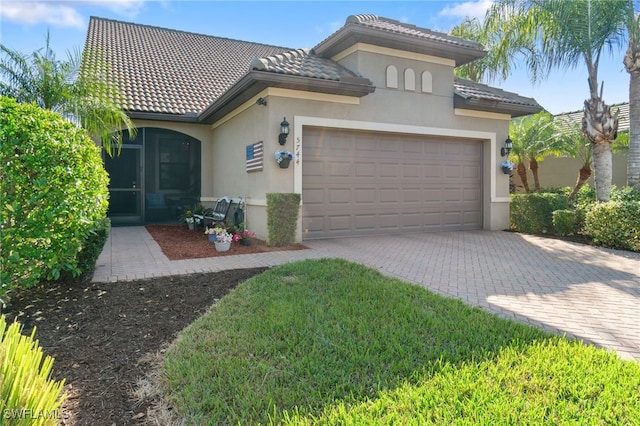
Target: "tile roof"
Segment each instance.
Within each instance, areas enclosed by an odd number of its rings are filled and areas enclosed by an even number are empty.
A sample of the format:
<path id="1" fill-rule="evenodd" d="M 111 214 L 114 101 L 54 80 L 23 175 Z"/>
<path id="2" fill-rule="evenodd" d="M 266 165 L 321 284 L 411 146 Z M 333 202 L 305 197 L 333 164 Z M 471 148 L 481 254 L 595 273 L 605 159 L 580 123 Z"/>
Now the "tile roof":
<path id="1" fill-rule="evenodd" d="M 435 41 L 447 44 L 468 47 L 474 49 L 483 50 L 483 46 L 479 43 L 444 33 L 424 28 L 418 27 L 416 25 L 405 23 L 399 21 L 370 14 L 361 14 L 359 15 L 352 15 L 347 18 L 346 24 L 357 24 L 385 31 L 391 33 L 405 34 L 416 38 Z"/>
<path id="2" fill-rule="evenodd" d="M 346 68 L 331 60 L 319 57 L 311 53 L 309 49 L 297 49 L 267 57 L 259 58 L 255 58 L 250 65 L 251 69 L 314 78 L 338 81 L 351 77 L 359 78 L 359 76 Z"/>
<path id="3" fill-rule="evenodd" d="M 456 77 L 454 80 L 454 95 L 462 99 L 462 102 L 471 105 L 476 104 L 489 112 L 492 108 L 498 110 L 507 107 L 514 109 L 516 113 L 511 116 L 526 115 L 539 112 L 543 109 L 535 99 L 521 96 L 521 95 L 462 78 Z"/>
<path id="4" fill-rule="evenodd" d="M 576 127 L 580 128 L 584 114 L 583 110 L 575 111 L 554 115 L 554 119 L 557 121 L 559 129 L 564 130 L 572 127 Z M 618 104 L 610 105 L 612 114 L 619 110 L 618 121 L 618 132 L 629 132 L 629 103 L 622 103 Z"/>
<path id="5" fill-rule="evenodd" d="M 110 78 L 119 88 L 124 96 L 123 109 L 134 112 L 148 112 L 184 115 L 201 111 L 226 91 L 243 75 L 249 70 L 249 65 L 255 57 L 269 56 L 288 51 L 290 48 L 267 45 L 156 27 L 92 17 L 89 24 L 85 49 L 90 49 L 103 56 L 109 67 Z"/>
<path id="6" fill-rule="evenodd" d="M 486 56 L 483 46 L 479 43 L 454 36 L 394 20 L 369 14 L 361 14 L 359 15 L 352 15 L 347 18 L 344 26 L 314 47 L 314 51 L 320 56 L 331 58 L 349 48 L 357 43 L 372 44 L 393 49 L 435 56 L 454 60 L 458 66 Z"/>

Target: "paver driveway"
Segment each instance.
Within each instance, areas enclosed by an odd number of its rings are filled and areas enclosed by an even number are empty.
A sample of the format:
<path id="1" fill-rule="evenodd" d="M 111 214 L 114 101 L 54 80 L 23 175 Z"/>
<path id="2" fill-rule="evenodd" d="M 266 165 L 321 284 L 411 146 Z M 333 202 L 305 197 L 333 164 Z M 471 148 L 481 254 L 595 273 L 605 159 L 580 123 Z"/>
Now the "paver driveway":
<path id="1" fill-rule="evenodd" d="M 156 276 L 275 265 L 308 258 L 339 257 L 374 267 L 384 274 L 421 285 L 440 294 L 459 298 L 472 305 L 480 306 L 504 316 L 525 321 L 555 332 L 576 336 L 588 342 L 617 351 L 622 358 L 640 360 L 640 254 L 604 249 L 556 240 L 505 232 L 482 231 L 408 234 L 379 237 L 348 238 L 305 242 L 309 250 L 265 253 L 174 261 L 169 261 L 144 227 L 114 228 L 97 263 L 93 281 L 108 281 L 130 280 Z"/>

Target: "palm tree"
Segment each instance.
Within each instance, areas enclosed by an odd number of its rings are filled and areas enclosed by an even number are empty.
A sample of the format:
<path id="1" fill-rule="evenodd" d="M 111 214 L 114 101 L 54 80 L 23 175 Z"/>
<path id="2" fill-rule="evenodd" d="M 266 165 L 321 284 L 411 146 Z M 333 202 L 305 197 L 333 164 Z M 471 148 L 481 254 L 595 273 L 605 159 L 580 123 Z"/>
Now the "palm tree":
<path id="1" fill-rule="evenodd" d="M 30 54 L 26 55 L 0 44 L 0 50 L 3 55 L 0 65 L 0 95 L 9 96 L 22 103 L 34 102 L 42 108 L 56 112 L 85 128 L 91 137 L 100 139 L 105 150 L 109 155 L 113 155 L 115 147 L 120 149 L 122 137 L 121 129 L 126 128 L 131 134 L 135 134 L 135 127 L 130 119 L 117 103 L 119 97 L 115 87 L 105 83 L 106 79 L 99 78 L 98 73 L 80 60 L 82 56 L 79 51 L 67 54 L 67 60 L 57 60 L 49 42 L 49 35 L 47 33 L 45 47 Z"/>
<path id="2" fill-rule="evenodd" d="M 578 172 L 576 183 L 572 191 L 569 196 L 569 201 L 572 202 L 575 198 L 579 191 L 586 183 L 592 174 L 592 145 L 586 136 L 577 125 L 572 128 L 566 129 L 557 133 L 555 138 L 554 147 L 551 152 L 557 156 L 567 156 L 579 159 L 582 165 Z"/>
<path id="3" fill-rule="evenodd" d="M 534 179 L 535 192 L 540 192 L 541 189 L 538 170 L 539 170 L 539 164 L 554 149 L 553 142 L 557 131 L 553 122 L 553 118 L 550 113 L 544 111 L 539 113 L 516 120 L 512 121 L 510 125 L 510 134 L 514 141 L 514 150 L 517 167 L 517 171 L 523 182 L 526 192 L 530 192 L 526 178 L 525 163 L 528 162 L 528 167 L 531 171 Z"/>
<path id="4" fill-rule="evenodd" d="M 627 4 L 626 12 L 627 14 L 627 29 L 629 37 L 629 44 L 623 62 L 627 71 L 630 75 L 629 92 L 629 143 L 627 177 L 627 184 L 630 186 L 640 186 L 640 15 L 635 15 L 631 0 Z"/>
<path id="5" fill-rule="evenodd" d="M 520 54 L 524 55 L 531 79 L 537 81 L 545 77 L 554 68 L 566 69 L 575 67 L 580 61 L 584 61 L 588 74 L 589 99 L 585 101 L 582 129 L 593 146 L 593 160 L 598 201 L 608 201 L 611 189 L 611 145 L 617 133 L 617 113 L 612 115 L 609 106 L 602 100 L 602 85 L 598 93 L 598 66 L 602 52 L 605 47 L 611 48 L 623 41 L 626 14 L 620 12 L 620 7 L 629 0 L 598 1 L 582 0 L 499 0 L 488 10 L 485 26 L 492 40 L 497 40 L 495 48 L 498 56 L 512 58 Z"/>

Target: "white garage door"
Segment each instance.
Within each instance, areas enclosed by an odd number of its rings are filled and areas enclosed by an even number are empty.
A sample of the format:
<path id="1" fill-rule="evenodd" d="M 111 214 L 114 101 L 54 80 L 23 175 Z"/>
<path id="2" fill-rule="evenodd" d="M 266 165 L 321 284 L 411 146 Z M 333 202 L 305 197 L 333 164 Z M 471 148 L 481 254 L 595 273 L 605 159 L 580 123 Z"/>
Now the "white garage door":
<path id="1" fill-rule="evenodd" d="M 384 134 L 371 132 L 305 127 L 303 134 L 302 190 L 303 204 L 302 215 L 303 239 L 382 234 L 417 231 L 469 230 L 482 228 L 481 160 L 482 141 L 449 139 L 399 134 Z"/>

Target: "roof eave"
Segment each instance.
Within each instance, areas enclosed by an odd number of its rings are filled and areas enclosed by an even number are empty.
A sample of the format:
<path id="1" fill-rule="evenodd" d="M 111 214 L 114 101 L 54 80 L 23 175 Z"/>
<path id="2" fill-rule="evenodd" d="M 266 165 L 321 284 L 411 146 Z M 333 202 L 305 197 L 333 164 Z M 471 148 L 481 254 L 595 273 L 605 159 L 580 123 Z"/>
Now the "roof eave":
<path id="1" fill-rule="evenodd" d="M 349 81 L 338 81 L 282 74 L 263 71 L 251 70 L 235 83 L 232 87 L 198 115 L 198 121 L 211 124 L 223 117 L 266 88 L 272 87 L 357 97 L 361 97 L 374 92 L 375 88 L 368 79 L 360 78 L 354 78 Z"/>
<path id="2" fill-rule="evenodd" d="M 173 114 L 153 112 L 130 111 L 126 111 L 127 115 L 132 119 L 146 120 L 167 121 L 177 122 L 194 123 L 199 123 L 198 117 L 196 113 L 191 112 L 186 114 Z"/>
<path id="3" fill-rule="evenodd" d="M 508 114 L 512 117 L 517 117 L 535 114 L 543 110 L 543 108 L 539 105 L 530 105 L 515 103 L 500 101 L 472 98 L 465 98 L 459 95 L 454 95 L 454 107 L 456 108 L 499 113 Z"/>
<path id="4" fill-rule="evenodd" d="M 388 48 L 434 56 L 450 59 L 455 61 L 456 66 L 460 66 L 484 57 L 487 53 L 485 50 L 415 37 L 409 35 L 384 31 L 355 24 L 350 24 L 345 26 L 316 46 L 313 50 L 320 57 L 331 58 L 357 43 L 366 43 Z"/>

